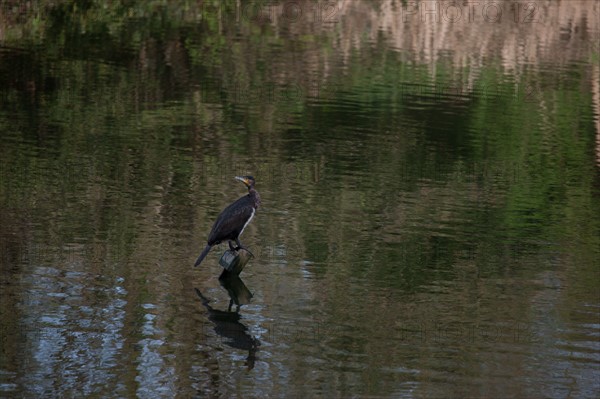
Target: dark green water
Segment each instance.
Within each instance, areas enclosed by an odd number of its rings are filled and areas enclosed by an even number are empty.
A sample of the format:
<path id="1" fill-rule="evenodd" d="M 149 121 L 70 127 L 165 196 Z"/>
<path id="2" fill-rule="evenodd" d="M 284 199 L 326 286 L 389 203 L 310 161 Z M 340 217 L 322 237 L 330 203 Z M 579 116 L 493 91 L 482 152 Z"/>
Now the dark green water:
<path id="1" fill-rule="evenodd" d="M 5 3 L 0 14 L 0 322 L 0 397 L 185 397 L 597 397 L 600 390 L 600 61 L 599 4 L 594 1 L 507 3 L 498 21 L 490 9 L 474 9 L 472 18 L 448 23 L 448 13 L 436 19 L 409 2 L 356 2 L 235 3 L 84 1 Z M 241 239 L 255 254 L 235 287 L 223 287 L 218 279 L 224 244 L 211 252 L 199 269 L 192 266 L 219 211 L 245 192 L 233 175 L 254 174 L 264 204 Z M 228 312 L 229 291 L 246 289 L 254 296 L 237 312 Z"/>

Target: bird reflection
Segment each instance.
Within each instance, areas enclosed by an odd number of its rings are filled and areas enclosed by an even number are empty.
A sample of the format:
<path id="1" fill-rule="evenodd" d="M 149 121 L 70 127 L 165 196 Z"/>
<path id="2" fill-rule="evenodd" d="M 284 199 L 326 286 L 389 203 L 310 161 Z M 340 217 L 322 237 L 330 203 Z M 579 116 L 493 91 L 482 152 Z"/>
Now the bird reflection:
<path id="1" fill-rule="evenodd" d="M 239 277 L 235 276 L 225 277 L 221 276 L 220 281 L 222 286 L 227 289 L 230 296 L 230 302 L 228 311 L 223 311 L 215 309 L 209 304 L 210 300 L 203 295 L 199 289 L 195 288 L 197 294 L 201 300 L 203 305 L 208 311 L 208 318 L 214 325 L 214 330 L 217 334 L 225 339 L 224 341 L 229 347 L 248 351 L 248 356 L 245 362 L 249 371 L 255 366 L 256 354 L 260 341 L 249 334 L 248 327 L 240 322 L 241 316 L 238 311 L 241 305 L 248 303 L 252 295 Z M 234 303 L 236 304 L 236 311 L 232 313 L 231 308 Z"/>

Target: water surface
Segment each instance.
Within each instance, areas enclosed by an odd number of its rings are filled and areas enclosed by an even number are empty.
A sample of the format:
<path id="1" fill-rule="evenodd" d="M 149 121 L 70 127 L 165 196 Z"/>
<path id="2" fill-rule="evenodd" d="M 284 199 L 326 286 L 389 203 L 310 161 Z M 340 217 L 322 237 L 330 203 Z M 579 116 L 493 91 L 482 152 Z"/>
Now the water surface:
<path id="1" fill-rule="evenodd" d="M 5 6 L 0 15 L 0 140 L 1 330 L 0 397 L 597 397 L 600 390 L 600 247 L 599 6 L 592 1 L 504 3 L 497 15 L 490 8 L 475 9 L 452 22 L 448 14 L 430 15 L 396 1 L 254 4 L 253 8 L 222 2 L 146 4 L 59 1 L 49 5 Z M 221 283 L 218 261 L 226 246 L 216 247 L 198 269 L 192 266 L 219 211 L 245 192 L 233 176 L 241 174 L 254 174 L 264 204 L 241 239 L 256 254 L 237 282 Z M 229 291 L 241 294 L 242 308 L 231 307 Z"/>

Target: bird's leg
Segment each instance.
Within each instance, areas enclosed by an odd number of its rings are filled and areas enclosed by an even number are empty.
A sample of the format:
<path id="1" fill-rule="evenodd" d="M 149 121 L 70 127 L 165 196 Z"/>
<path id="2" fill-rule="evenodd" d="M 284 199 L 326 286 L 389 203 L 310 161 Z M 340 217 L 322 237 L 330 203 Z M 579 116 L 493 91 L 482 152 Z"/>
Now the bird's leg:
<path id="1" fill-rule="evenodd" d="M 234 250 L 238 249 L 234 247 L 231 240 L 228 240 L 228 242 L 230 250 L 234 251 Z"/>
<path id="2" fill-rule="evenodd" d="M 236 242 L 238 246 L 237 246 L 236 250 L 243 249 L 249 253 L 253 258 L 254 256 L 250 250 L 242 245 L 238 237 L 237 239 L 236 237 Z"/>

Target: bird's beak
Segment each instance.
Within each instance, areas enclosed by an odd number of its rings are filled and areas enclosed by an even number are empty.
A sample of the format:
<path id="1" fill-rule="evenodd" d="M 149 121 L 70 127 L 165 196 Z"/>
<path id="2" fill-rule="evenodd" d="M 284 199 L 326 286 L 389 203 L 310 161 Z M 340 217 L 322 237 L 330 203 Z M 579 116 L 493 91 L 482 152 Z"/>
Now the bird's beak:
<path id="1" fill-rule="evenodd" d="M 235 179 L 240 181 L 244 183 L 246 185 L 248 185 L 248 182 L 246 178 L 241 176 L 235 176 Z"/>

